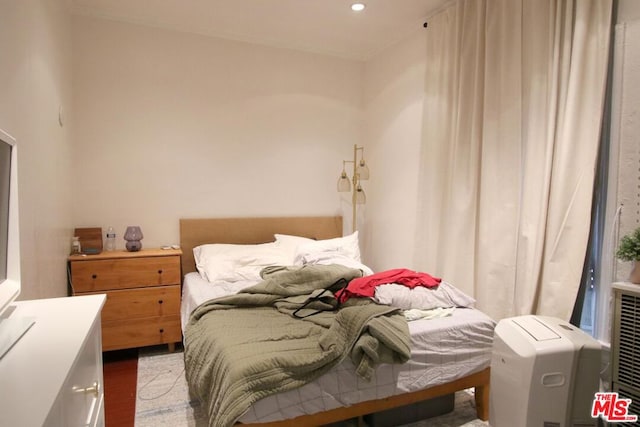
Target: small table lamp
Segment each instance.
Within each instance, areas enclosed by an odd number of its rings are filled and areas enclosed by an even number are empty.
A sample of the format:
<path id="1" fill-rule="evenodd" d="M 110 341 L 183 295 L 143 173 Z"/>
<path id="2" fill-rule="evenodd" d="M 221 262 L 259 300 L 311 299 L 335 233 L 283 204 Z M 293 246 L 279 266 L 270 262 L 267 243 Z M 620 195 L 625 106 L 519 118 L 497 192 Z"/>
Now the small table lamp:
<path id="1" fill-rule="evenodd" d="M 142 247 L 141 240 L 143 239 L 143 235 L 141 230 L 139 226 L 128 226 L 124 235 L 124 239 L 127 241 L 125 246 L 128 251 L 132 252 L 139 251 Z"/>

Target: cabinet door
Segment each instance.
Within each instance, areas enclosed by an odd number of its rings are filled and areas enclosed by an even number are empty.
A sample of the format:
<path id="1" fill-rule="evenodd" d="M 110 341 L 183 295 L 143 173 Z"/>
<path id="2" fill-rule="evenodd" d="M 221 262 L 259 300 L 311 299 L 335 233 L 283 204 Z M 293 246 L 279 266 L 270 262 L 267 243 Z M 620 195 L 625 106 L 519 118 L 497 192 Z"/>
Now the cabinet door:
<path id="1" fill-rule="evenodd" d="M 60 393 L 44 425 L 46 427 L 75 426 L 104 426 L 104 400 L 102 367 L 101 328 L 99 317 L 93 326 L 85 344 L 78 356 Z"/>

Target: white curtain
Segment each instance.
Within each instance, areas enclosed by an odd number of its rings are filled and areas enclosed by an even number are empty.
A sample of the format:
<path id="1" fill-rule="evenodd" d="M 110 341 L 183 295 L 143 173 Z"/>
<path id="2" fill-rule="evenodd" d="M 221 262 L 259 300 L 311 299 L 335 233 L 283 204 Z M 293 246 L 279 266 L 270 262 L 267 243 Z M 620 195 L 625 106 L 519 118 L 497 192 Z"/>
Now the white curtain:
<path id="1" fill-rule="evenodd" d="M 475 297 L 480 308 L 497 319 L 517 315 L 533 313 L 569 319 L 575 302 L 588 241 L 593 183 L 605 89 L 612 4 L 609 0 L 458 0 L 428 21 L 423 134 L 421 161 L 417 244 L 415 264 L 424 270 L 442 277 Z"/>

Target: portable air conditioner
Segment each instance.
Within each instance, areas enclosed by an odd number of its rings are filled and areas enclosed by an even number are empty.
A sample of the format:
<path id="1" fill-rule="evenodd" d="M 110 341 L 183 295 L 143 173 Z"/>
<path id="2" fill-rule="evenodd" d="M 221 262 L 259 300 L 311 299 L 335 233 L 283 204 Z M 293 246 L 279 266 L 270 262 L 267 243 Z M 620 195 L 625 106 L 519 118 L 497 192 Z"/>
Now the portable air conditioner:
<path id="1" fill-rule="evenodd" d="M 597 419 L 591 418 L 591 409 L 595 394 L 599 389 L 600 344 L 590 336 L 567 322 L 550 317 L 528 315 L 504 319 L 496 324 L 493 347 L 490 381 L 490 405 L 489 418 L 491 427 L 576 427 L 597 426 Z"/>

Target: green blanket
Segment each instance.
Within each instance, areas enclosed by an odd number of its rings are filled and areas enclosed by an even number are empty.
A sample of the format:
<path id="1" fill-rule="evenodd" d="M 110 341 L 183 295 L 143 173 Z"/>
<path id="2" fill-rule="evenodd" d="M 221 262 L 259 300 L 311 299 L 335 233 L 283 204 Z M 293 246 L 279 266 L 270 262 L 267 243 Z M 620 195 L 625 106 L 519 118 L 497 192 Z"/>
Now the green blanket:
<path id="1" fill-rule="evenodd" d="M 208 412 L 210 426 L 231 426 L 248 410 L 252 403 L 269 395 L 299 387 L 315 379 L 349 356 L 355 364 L 358 375 L 369 381 L 379 363 L 405 363 L 410 357 L 410 340 L 406 321 L 396 308 L 375 304 L 368 299 L 350 299 L 336 311 L 337 303 L 333 293 L 351 279 L 362 276 L 360 271 L 336 265 L 326 266 L 313 266 L 277 268 L 264 271 L 262 282 L 237 294 L 209 301 L 198 307 L 192 315 L 184 335 L 186 376 L 192 393 L 203 402 Z"/>

